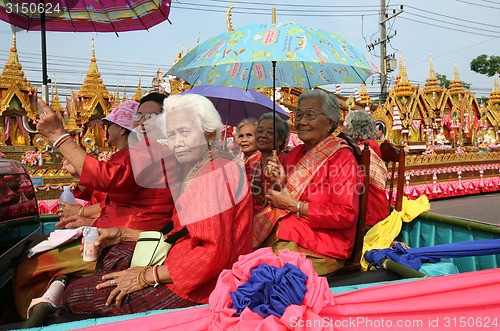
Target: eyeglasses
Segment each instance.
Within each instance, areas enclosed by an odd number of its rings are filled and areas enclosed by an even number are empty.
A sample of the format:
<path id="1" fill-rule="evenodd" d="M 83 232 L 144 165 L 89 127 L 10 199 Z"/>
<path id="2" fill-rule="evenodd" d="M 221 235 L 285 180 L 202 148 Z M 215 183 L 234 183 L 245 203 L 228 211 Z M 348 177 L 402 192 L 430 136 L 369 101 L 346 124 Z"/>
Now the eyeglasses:
<path id="1" fill-rule="evenodd" d="M 144 114 L 140 113 L 136 113 L 133 115 L 132 116 L 132 120 L 135 121 L 139 121 L 143 118 L 145 118 L 145 120 L 149 120 L 154 118 L 159 115 L 159 114 L 152 112 Z"/>
<path id="2" fill-rule="evenodd" d="M 321 115 L 325 115 L 323 113 L 319 113 L 315 111 L 308 111 L 305 113 L 300 112 L 302 111 L 296 111 L 294 115 L 294 121 L 296 122 L 301 121 L 304 117 L 308 120 L 314 120 L 317 116 Z"/>

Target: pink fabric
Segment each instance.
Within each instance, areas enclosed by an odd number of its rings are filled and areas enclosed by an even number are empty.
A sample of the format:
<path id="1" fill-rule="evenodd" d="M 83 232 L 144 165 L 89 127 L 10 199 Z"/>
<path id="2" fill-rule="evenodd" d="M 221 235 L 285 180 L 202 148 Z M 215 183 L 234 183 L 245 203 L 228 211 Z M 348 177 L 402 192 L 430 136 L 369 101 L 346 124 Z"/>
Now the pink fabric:
<path id="1" fill-rule="evenodd" d="M 425 194 L 429 200 L 447 197 L 461 196 L 486 192 L 500 191 L 500 177 L 488 177 L 481 179 L 474 179 L 454 181 L 430 183 L 418 185 L 405 186 L 404 191 L 404 195 L 410 199 L 415 199 Z M 392 202 L 394 205 L 396 198 L 397 190 L 393 190 Z M 387 198 L 390 190 L 386 189 Z"/>
<path id="2" fill-rule="evenodd" d="M 22 117 L 20 116 L 15 116 L 18 126 L 20 131 L 24 138 L 27 134 L 23 124 L 22 121 Z"/>
<path id="3" fill-rule="evenodd" d="M 468 329 L 477 329 L 481 321 L 483 326 L 488 319 L 490 327 L 495 329 L 493 322 L 500 315 L 500 296 L 492 294 L 500 291 L 500 271 L 493 269 L 431 278 L 399 283 L 390 283 L 337 294 L 333 294 L 329 289 L 326 279 L 315 274 L 311 263 L 304 255 L 284 250 L 276 257 L 270 248 L 263 248 L 245 256 L 241 256 L 231 270 L 225 270 L 221 273 L 216 287 L 210 297 L 210 307 L 199 307 L 84 328 L 88 330 L 131 329 L 137 328 L 155 330 L 165 329 L 182 331 L 187 330 L 353 330 L 393 329 L 400 323 L 408 323 L 398 329 L 414 330 L 445 329 L 455 330 L 464 329 L 460 324 L 464 318 Z M 288 262 L 297 265 L 309 277 L 307 281 L 308 292 L 301 306 L 290 305 L 280 319 L 272 315 L 264 318 L 246 308 L 240 317 L 233 317 L 235 310 L 231 308 L 230 293 L 247 280 L 252 269 L 262 263 L 280 267 Z"/>
<path id="4" fill-rule="evenodd" d="M 9 116 L 4 116 L 4 131 L 5 141 L 9 140 L 11 128 L 12 122 L 12 118 Z"/>
<path id="5" fill-rule="evenodd" d="M 38 203 L 39 213 L 42 214 L 55 214 L 59 207 L 56 202 L 60 200 L 39 200 Z M 90 205 L 90 202 L 78 199 L 76 199 L 76 203 L 82 205 L 82 206 L 86 206 Z"/>
<path id="6" fill-rule="evenodd" d="M 105 120 L 109 121 L 129 130 L 133 132 L 134 128 L 132 118 L 132 116 L 138 111 L 139 103 L 133 100 L 128 100 L 123 102 L 112 110 L 104 119 Z"/>

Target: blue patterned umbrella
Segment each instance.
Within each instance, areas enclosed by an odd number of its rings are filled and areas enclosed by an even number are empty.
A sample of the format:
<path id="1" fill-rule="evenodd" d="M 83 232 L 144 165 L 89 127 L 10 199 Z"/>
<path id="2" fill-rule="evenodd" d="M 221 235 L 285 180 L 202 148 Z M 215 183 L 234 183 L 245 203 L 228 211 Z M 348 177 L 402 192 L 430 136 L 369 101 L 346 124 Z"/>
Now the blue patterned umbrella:
<path id="1" fill-rule="evenodd" d="M 357 48 L 338 35 L 322 30 L 309 28 L 293 23 L 280 23 L 276 24 L 249 24 L 237 30 L 221 34 L 206 41 L 187 54 L 171 68 L 168 74 L 174 75 L 188 81 L 192 86 L 207 85 L 234 87 L 249 89 L 273 87 L 273 82 L 279 87 L 293 87 L 310 88 L 321 85 L 344 83 L 361 83 L 378 70 Z M 275 83 L 272 78 L 273 74 L 276 78 Z M 273 62 L 276 66 L 274 73 Z"/>

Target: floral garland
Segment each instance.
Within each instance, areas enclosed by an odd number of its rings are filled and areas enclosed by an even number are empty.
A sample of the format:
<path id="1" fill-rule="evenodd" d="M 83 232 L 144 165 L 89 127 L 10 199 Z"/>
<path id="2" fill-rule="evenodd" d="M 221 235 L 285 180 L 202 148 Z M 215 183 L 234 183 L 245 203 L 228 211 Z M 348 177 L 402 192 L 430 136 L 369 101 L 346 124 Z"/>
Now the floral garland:
<path id="1" fill-rule="evenodd" d="M 5 158 L 5 154 L 1 152 L 0 153 L 0 159 L 3 158 Z"/>
<path id="2" fill-rule="evenodd" d="M 405 171 L 405 177 L 409 183 L 409 178 L 415 176 L 419 176 L 439 174 L 450 173 L 456 173 L 460 176 L 463 172 L 467 172 L 474 171 L 484 172 L 484 170 L 494 170 L 496 169 L 500 171 L 500 163 L 495 164 L 474 165 L 462 166 L 456 166 L 426 169 L 409 170 Z M 387 177 L 390 180 L 392 176 L 390 172 L 388 172 Z M 394 178 L 398 178 L 398 172 L 394 173 Z"/>
<path id="3" fill-rule="evenodd" d="M 107 162 L 111 157 L 114 153 L 113 152 L 103 151 L 104 152 L 100 152 L 98 156 L 98 160 L 101 161 Z"/>
<path id="4" fill-rule="evenodd" d="M 31 151 L 28 151 L 24 153 L 20 162 L 26 165 L 33 166 L 41 166 L 41 157 L 42 157 L 41 153 L 39 153 Z"/>
<path id="5" fill-rule="evenodd" d="M 58 184 L 51 184 L 39 185 L 35 184 L 33 185 L 35 193 L 36 192 L 38 192 L 40 190 L 49 192 L 51 189 L 54 190 L 60 190 L 62 191 L 64 186 L 67 186 L 67 183 L 60 183 Z M 74 190 L 77 184 L 78 183 L 71 183 L 70 185 L 70 189 L 73 190 Z"/>

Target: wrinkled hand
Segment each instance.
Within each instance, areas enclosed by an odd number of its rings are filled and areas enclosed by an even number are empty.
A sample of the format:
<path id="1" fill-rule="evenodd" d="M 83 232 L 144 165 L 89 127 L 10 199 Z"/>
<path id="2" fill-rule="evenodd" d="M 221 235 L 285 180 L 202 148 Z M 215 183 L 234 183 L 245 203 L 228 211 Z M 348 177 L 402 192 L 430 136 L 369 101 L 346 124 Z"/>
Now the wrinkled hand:
<path id="1" fill-rule="evenodd" d="M 80 180 L 80 176 L 75 169 L 67 159 L 62 157 L 59 155 L 57 155 L 57 157 L 60 161 L 61 160 L 63 167 L 61 168 L 67 170 L 70 175 L 76 180 Z"/>
<path id="2" fill-rule="evenodd" d="M 274 189 L 269 190 L 265 197 L 273 206 L 279 208 L 288 210 L 293 211 L 298 201 L 294 198 L 287 188 L 283 188 L 281 191 L 273 190 Z"/>
<path id="3" fill-rule="evenodd" d="M 96 246 L 101 250 L 106 248 L 120 243 L 124 241 L 123 238 L 123 233 L 122 228 L 114 227 L 112 228 L 98 228 L 98 231 L 99 235 L 94 244 Z"/>
<path id="4" fill-rule="evenodd" d="M 59 229 L 66 229 L 77 228 L 83 226 L 91 226 L 94 220 L 94 219 L 81 216 L 77 215 L 72 215 L 74 216 L 62 217 L 60 218 L 59 222 L 55 224 L 55 227 Z"/>
<path id="5" fill-rule="evenodd" d="M 83 207 L 79 204 L 71 204 L 66 202 L 60 201 L 56 202 L 60 207 L 57 211 L 58 216 L 61 217 L 65 218 L 78 215 L 79 210 Z"/>
<path id="6" fill-rule="evenodd" d="M 116 300 L 116 306 L 121 307 L 123 300 L 126 295 L 140 290 L 146 287 L 137 282 L 138 275 L 141 271 L 143 267 L 134 267 L 125 270 L 104 275 L 102 278 L 104 281 L 96 286 L 96 289 L 99 289 L 116 286 L 111 292 L 106 302 L 106 306 L 110 306 Z"/>
<path id="7" fill-rule="evenodd" d="M 273 160 L 275 159 L 269 159 L 265 168 L 264 171 L 265 176 L 274 184 L 278 184 L 281 187 L 285 187 L 286 182 L 286 178 L 285 171 L 283 166 L 280 162 L 279 159 Z"/>
<path id="8" fill-rule="evenodd" d="M 39 106 L 41 106 L 43 113 L 39 115 L 39 120 L 36 127 L 38 132 L 45 136 L 53 143 L 61 136 L 66 133 L 62 120 L 45 102 L 39 99 L 38 102 Z"/>

